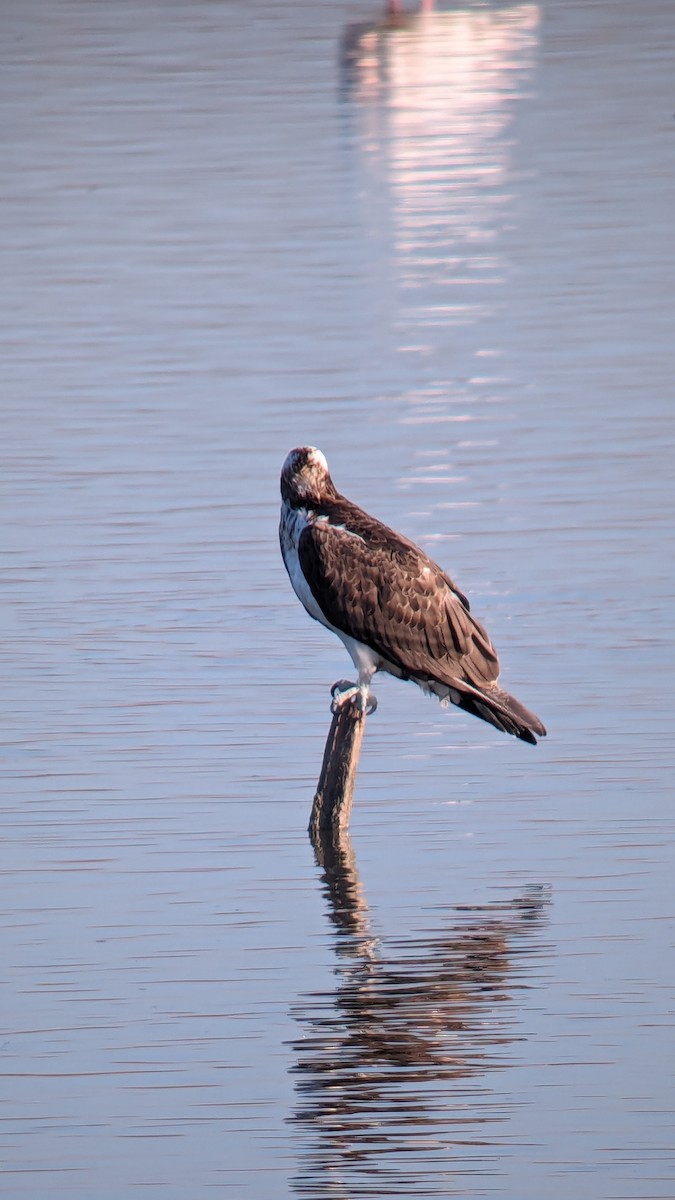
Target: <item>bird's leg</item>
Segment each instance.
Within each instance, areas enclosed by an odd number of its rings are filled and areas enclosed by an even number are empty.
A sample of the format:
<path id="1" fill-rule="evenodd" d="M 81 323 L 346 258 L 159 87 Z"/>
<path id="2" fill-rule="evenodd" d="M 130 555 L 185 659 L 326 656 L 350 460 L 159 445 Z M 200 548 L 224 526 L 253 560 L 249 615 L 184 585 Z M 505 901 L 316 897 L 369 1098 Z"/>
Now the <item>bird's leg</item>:
<path id="1" fill-rule="evenodd" d="M 362 663 L 359 670 L 359 679 L 360 701 L 361 710 L 366 714 L 375 712 L 377 705 L 377 700 L 374 694 L 370 689 L 370 681 L 375 673 L 376 667 L 374 663 L 369 662 L 367 665 Z"/>

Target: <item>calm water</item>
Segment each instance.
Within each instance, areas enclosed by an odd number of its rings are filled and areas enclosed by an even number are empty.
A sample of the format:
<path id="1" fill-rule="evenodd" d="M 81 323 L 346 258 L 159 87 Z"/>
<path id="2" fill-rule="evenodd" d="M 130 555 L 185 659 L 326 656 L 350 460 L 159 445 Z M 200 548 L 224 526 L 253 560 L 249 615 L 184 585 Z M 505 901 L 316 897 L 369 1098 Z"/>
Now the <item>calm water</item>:
<path id="1" fill-rule="evenodd" d="M 670 0 L 465 4 L 388 25 L 376 3 L 14 1 L 4 6 L 2 384 L 4 574 L 0 1161 L 7 1200 L 162 1195 L 167 1200 L 455 1196 L 526 1200 L 671 1200 L 675 1193 L 673 610 L 675 13 Z M 366 735 L 349 843 L 312 851 L 305 830 L 329 720 L 329 685 L 350 668 L 342 647 L 304 616 L 286 581 L 276 543 L 278 467 L 290 446 L 310 441 L 327 453 L 338 487 L 426 546 L 456 577 L 501 649 L 505 683 L 546 720 L 551 736 L 536 751 L 385 678 Z"/>

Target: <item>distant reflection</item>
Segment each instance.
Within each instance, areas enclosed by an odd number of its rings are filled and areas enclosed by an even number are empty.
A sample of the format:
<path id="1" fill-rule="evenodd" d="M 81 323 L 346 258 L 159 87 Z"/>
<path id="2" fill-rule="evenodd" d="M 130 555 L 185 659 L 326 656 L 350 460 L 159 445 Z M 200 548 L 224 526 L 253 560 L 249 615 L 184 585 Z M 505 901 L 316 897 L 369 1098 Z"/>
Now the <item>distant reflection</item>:
<path id="1" fill-rule="evenodd" d="M 511 178 L 512 138 L 509 128 L 518 102 L 528 87 L 539 35 L 540 6 L 534 3 L 466 2 L 445 7 L 427 5 L 420 11 L 394 11 L 383 4 L 380 19 L 346 27 L 340 45 L 340 88 L 356 151 L 361 211 L 367 245 L 374 247 L 373 271 L 389 273 L 382 283 L 397 349 L 421 357 L 425 375 L 418 392 L 410 396 L 412 421 L 431 424 L 473 420 L 483 384 L 470 381 L 486 375 L 485 362 L 500 350 L 488 342 L 493 314 L 505 298 L 507 271 L 501 234 L 515 219 L 513 205 L 518 183 Z"/>
<path id="2" fill-rule="evenodd" d="M 352 24 L 345 29 L 340 50 L 342 96 L 353 103 L 358 117 L 358 142 L 371 186 L 370 193 L 382 220 L 380 183 L 388 187 L 396 251 L 409 285 L 430 275 L 440 283 L 466 277 L 467 261 L 485 254 L 485 243 L 493 237 L 500 221 L 511 148 L 504 131 L 511 120 L 514 100 L 521 94 L 538 38 L 539 5 L 531 3 L 466 4 L 443 11 L 385 12 L 379 22 Z"/>
<path id="3" fill-rule="evenodd" d="M 453 911 L 441 928 L 411 937 L 383 940 L 374 933 L 348 836 L 336 847 L 328 837 L 316 848 L 338 957 L 335 989 L 329 993 L 309 993 L 298 1002 L 294 1011 L 303 1033 L 294 1044 L 297 1103 L 292 1120 L 304 1136 L 300 1168 L 292 1186 L 297 1195 L 308 1197 L 449 1195 L 462 1190 L 461 1177 L 470 1160 L 482 1166 L 499 1156 L 498 1143 L 490 1141 L 487 1124 L 506 1119 L 506 1104 L 481 1077 L 511 1062 L 502 1049 L 523 1035 L 514 1031 L 517 1007 L 507 987 L 514 956 L 527 947 L 528 959 L 541 948 L 538 938 L 548 897 L 545 889 L 536 888 L 503 904 Z M 519 979 L 512 981 L 521 989 L 524 964 L 520 963 Z"/>

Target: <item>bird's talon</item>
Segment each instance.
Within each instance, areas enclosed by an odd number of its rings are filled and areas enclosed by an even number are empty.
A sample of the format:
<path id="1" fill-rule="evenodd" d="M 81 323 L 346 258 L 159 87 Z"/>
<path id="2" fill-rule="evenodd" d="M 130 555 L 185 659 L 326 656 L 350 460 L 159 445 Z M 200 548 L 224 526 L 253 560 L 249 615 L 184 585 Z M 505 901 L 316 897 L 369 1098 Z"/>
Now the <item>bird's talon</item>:
<path id="1" fill-rule="evenodd" d="M 364 713 L 370 714 L 376 711 L 378 703 L 374 693 L 364 685 L 355 684 L 347 680 L 340 680 L 332 685 L 331 690 L 332 701 L 330 707 L 334 716 L 341 706 L 353 699 L 357 699 L 360 710 Z"/>
<path id="2" fill-rule="evenodd" d="M 365 685 L 353 684 L 347 681 L 338 681 L 331 690 L 332 698 L 331 711 L 334 715 L 343 704 L 355 699 L 360 710 L 364 714 L 373 713 L 377 708 L 377 699 L 372 691 Z"/>
<path id="3" fill-rule="evenodd" d="M 331 689 L 331 694 L 333 698 L 331 705 L 331 712 L 335 715 L 341 706 L 360 694 L 360 688 L 350 681 L 340 680 L 335 683 Z"/>
<path id="4" fill-rule="evenodd" d="M 331 695 L 335 700 L 338 695 L 354 688 L 355 686 L 351 681 L 342 679 L 335 682 L 331 688 Z"/>

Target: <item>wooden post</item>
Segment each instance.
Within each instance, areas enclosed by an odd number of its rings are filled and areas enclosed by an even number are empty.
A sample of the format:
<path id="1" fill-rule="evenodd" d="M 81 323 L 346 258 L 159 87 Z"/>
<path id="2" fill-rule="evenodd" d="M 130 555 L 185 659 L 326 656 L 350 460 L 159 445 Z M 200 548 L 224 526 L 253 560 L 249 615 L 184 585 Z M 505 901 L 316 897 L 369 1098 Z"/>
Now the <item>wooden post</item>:
<path id="1" fill-rule="evenodd" d="M 334 713 L 325 748 L 321 772 L 313 804 L 308 831 L 314 843 L 320 830 L 332 830 L 334 835 L 338 835 L 347 828 L 351 811 L 356 773 L 365 725 L 366 714 L 357 695 L 339 705 Z"/>

